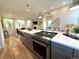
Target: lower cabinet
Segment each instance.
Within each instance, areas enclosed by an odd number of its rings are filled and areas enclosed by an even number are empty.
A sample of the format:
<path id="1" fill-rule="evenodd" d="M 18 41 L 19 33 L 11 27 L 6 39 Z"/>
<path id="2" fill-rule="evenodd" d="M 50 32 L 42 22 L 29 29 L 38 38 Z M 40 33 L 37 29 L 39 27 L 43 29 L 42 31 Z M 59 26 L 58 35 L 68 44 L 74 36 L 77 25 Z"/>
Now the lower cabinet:
<path id="1" fill-rule="evenodd" d="M 22 33 L 21 38 L 21 40 L 24 45 L 25 46 L 31 50 L 33 50 L 33 41 L 31 35 L 27 33 Z"/>
<path id="2" fill-rule="evenodd" d="M 39 55 L 43 55 L 41 56 L 45 58 L 43 59 L 50 59 L 50 58 L 47 57 L 49 53 L 51 55 L 51 59 L 75 59 L 79 59 L 79 50 L 74 49 L 61 44 L 59 44 L 55 42 L 51 42 L 51 47 L 50 51 L 51 49 L 51 54 L 46 51 L 49 51 L 49 49 L 47 50 L 45 49 L 47 48 L 40 45 L 37 43 L 33 42 L 34 39 L 32 38 L 30 34 L 26 33 L 20 32 L 21 38 L 21 40 L 24 45 L 30 49 L 35 51 L 39 53 Z M 46 53 L 47 53 L 47 54 L 46 55 Z"/>
<path id="3" fill-rule="evenodd" d="M 75 50 L 74 48 L 74 54 L 73 59 L 79 59 L 79 50 Z"/>
<path id="4" fill-rule="evenodd" d="M 51 44 L 51 59 L 72 59 L 72 54 L 73 56 L 72 52 L 73 54 L 73 49 L 60 44 L 53 42 Z"/>
<path id="5" fill-rule="evenodd" d="M 77 56 L 76 56 L 71 59 L 79 59 L 79 57 Z"/>
<path id="6" fill-rule="evenodd" d="M 29 49 L 33 50 L 33 41 L 31 35 L 27 33 L 24 33 L 25 43 Z"/>

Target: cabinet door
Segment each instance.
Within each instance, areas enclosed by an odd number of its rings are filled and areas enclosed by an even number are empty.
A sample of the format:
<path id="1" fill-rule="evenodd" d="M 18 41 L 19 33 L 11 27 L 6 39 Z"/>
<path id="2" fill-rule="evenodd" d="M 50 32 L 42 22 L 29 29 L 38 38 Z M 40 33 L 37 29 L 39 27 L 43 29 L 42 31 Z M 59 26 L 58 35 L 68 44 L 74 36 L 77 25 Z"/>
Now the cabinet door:
<path id="1" fill-rule="evenodd" d="M 78 56 L 74 56 L 73 59 L 79 59 L 79 57 Z"/>
<path id="2" fill-rule="evenodd" d="M 56 52 L 58 51 L 53 50 L 51 55 L 51 59 L 65 59 L 65 56 L 60 53 Z"/>
<path id="3" fill-rule="evenodd" d="M 73 49 L 62 45 L 57 43 L 52 42 L 51 45 L 51 59 L 71 59 L 72 57 L 72 55 Z"/>
<path id="4" fill-rule="evenodd" d="M 73 59 L 79 59 L 79 50 L 74 50 L 74 55 Z"/>
<path id="5" fill-rule="evenodd" d="M 24 41 L 27 47 L 31 49 L 33 49 L 33 42 L 30 34 L 24 33 Z"/>

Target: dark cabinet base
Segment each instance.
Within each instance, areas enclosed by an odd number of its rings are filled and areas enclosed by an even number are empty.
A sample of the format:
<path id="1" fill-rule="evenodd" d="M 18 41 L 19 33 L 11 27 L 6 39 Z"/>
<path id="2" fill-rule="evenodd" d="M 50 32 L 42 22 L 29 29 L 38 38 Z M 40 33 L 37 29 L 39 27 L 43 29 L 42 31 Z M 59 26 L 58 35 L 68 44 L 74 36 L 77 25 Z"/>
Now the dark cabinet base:
<path id="1" fill-rule="evenodd" d="M 51 44 L 51 59 L 72 59 L 73 49 L 69 47 L 65 46 L 64 45 L 53 42 Z"/>
<path id="2" fill-rule="evenodd" d="M 52 51 L 52 54 L 51 59 L 72 59 L 62 54 L 57 52 L 58 51 Z"/>

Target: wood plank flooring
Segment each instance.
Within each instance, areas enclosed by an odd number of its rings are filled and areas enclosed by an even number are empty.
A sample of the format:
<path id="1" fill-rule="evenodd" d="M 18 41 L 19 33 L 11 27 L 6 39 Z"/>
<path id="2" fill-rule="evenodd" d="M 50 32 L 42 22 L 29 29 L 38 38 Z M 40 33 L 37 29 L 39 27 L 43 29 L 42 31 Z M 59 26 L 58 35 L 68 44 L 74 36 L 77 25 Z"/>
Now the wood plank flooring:
<path id="1" fill-rule="evenodd" d="M 19 39 L 13 36 L 10 37 L 6 39 L 5 40 L 5 44 L 4 48 L 0 48 L 0 59 L 38 59 L 37 56 L 36 58 L 34 54 L 33 54 L 21 43 Z"/>

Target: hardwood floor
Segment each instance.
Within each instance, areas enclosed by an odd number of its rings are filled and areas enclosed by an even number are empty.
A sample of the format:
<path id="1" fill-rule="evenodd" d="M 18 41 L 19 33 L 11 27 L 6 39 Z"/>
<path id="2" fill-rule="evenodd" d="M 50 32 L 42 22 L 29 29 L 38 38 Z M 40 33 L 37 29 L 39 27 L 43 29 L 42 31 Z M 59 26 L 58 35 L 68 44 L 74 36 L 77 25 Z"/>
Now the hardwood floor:
<path id="1" fill-rule="evenodd" d="M 0 48 L 0 59 L 37 59 L 39 58 L 35 57 L 35 55 L 30 52 L 20 41 L 19 39 L 13 36 L 11 37 L 10 37 L 6 39 L 5 40 L 5 44 L 4 48 Z"/>

